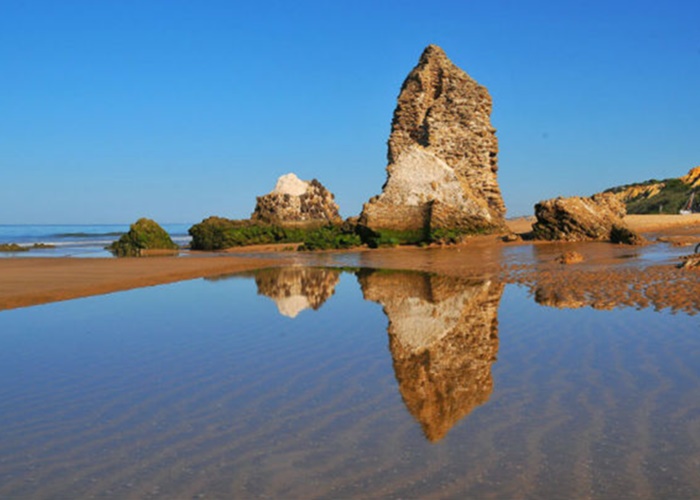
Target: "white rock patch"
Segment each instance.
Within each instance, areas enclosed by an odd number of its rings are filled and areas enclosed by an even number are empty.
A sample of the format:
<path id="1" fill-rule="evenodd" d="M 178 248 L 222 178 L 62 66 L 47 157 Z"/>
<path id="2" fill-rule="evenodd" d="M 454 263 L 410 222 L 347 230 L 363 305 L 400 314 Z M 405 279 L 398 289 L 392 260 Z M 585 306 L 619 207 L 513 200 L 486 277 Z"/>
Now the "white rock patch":
<path id="1" fill-rule="evenodd" d="M 279 194 L 286 194 L 294 196 L 301 196 L 306 192 L 309 186 L 309 183 L 300 179 L 299 179 L 293 172 L 280 176 L 272 193 Z"/>

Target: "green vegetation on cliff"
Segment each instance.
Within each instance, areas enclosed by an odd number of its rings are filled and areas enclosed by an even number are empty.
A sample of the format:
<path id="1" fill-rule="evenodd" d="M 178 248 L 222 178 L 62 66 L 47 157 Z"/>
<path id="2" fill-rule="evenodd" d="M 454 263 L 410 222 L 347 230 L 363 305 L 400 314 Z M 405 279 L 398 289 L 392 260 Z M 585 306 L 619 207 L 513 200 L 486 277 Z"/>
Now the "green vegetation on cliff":
<path id="1" fill-rule="evenodd" d="M 130 226 L 130 230 L 119 239 L 106 248 L 118 257 L 130 257 L 143 255 L 145 250 L 176 250 L 179 248 L 172 240 L 167 232 L 153 220 L 142 218 Z"/>
<path id="2" fill-rule="evenodd" d="M 684 182 L 683 178 L 672 178 L 661 180 L 652 179 L 643 182 L 610 188 L 605 191 L 616 194 L 626 205 L 628 214 L 678 214 L 680 210 L 685 208 L 692 192 L 698 188 L 689 183 Z M 695 212 L 700 211 L 697 199 L 692 208 Z"/>

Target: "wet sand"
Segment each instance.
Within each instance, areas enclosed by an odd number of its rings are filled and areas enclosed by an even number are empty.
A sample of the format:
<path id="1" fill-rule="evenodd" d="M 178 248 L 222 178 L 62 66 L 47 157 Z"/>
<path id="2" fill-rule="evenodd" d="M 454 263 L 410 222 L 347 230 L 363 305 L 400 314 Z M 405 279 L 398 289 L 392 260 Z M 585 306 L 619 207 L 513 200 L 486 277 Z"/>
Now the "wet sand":
<path id="1" fill-rule="evenodd" d="M 700 271 L 678 271 L 671 261 L 656 266 L 653 273 L 633 273 L 628 268 L 650 265 L 638 262 L 639 248 L 598 242 L 582 243 L 521 242 L 505 243 L 497 236 L 479 236 L 460 246 L 426 248 L 410 247 L 389 249 L 310 253 L 284 252 L 289 248 L 267 247 L 253 249 L 258 257 L 250 257 L 250 247 L 245 255 L 236 252 L 203 256 L 192 254 L 186 257 L 164 256 L 138 259 L 14 258 L 0 259 L 0 310 L 40 304 L 204 277 L 211 277 L 267 267 L 303 262 L 308 265 L 346 265 L 347 261 L 337 256 L 354 254 L 354 260 L 363 267 L 427 271 L 465 277 L 487 276 L 500 278 L 507 282 L 516 282 L 536 288 L 538 282 L 545 280 L 548 288 L 568 286 L 572 281 L 566 277 L 575 271 L 579 286 L 585 281 L 592 285 L 598 283 L 628 282 L 633 277 L 637 285 L 646 288 L 651 283 L 657 295 L 678 298 L 680 308 L 686 308 L 684 289 L 676 287 L 674 283 L 681 278 L 696 292 L 700 281 Z M 625 221 L 652 241 L 693 241 L 700 236 L 700 213 L 688 216 L 672 215 L 628 216 Z M 556 263 L 557 258 L 566 251 L 576 251 L 584 257 L 583 263 L 566 266 Z M 519 235 L 531 229 L 532 217 L 508 220 L 509 229 Z M 630 302 L 629 297 L 616 297 L 605 297 L 606 302 Z M 612 289 L 626 290 L 624 286 Z"/>
<path id="2" fill-rule="evenodd" d="M 242 257 L 194 257 L 182 258 L 166 256 L 162 257 L 120 259 L 112 258 L 14 258 L 0 259 L 0 310 L 22 307 L 101 294 L 198 278 L 251 270 L 280 264 L 279 260 L 271 260 Z"/>

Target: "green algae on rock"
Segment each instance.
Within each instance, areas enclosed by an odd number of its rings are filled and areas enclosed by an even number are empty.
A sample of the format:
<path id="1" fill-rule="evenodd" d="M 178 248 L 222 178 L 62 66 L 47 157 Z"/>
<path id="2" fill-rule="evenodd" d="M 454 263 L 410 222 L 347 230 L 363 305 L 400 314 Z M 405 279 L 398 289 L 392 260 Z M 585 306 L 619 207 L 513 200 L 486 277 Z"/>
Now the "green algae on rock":
<path id="1" fill-rule="evenodd" d="M 114 242 L 106 248 L 118 257 L 132 257 L 145 256 L 151 251 L 177 251 L 179 248 L 172 240 L 167 232 L 158 224 L 154 221 L 146 218 L 142 218 L 130 226 L 130 230 L 118 240 Z"/>

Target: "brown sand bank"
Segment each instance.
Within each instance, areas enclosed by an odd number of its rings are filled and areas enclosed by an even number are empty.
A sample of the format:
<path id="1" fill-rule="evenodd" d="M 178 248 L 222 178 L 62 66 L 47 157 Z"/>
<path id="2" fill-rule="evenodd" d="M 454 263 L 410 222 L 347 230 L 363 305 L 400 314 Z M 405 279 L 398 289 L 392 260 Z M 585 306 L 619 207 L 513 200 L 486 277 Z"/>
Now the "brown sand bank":
<path id="1" fill-rule="evenodd" d="M 120 259 L 112 258 L 14 258 L 0 259 L 0 310 L 102 294 L 202 277 L 238 272 L 280 264 L 282 261 L 239 257 L 153 257 Z"/>

